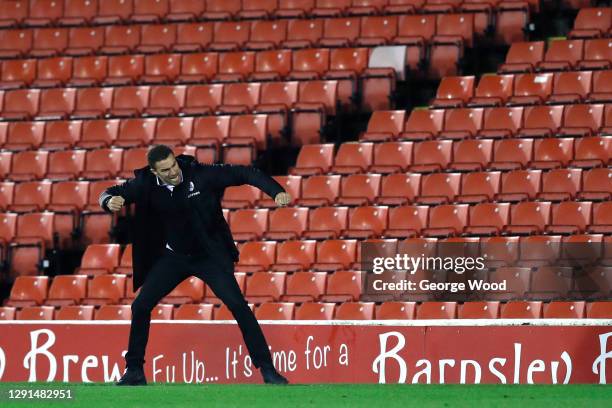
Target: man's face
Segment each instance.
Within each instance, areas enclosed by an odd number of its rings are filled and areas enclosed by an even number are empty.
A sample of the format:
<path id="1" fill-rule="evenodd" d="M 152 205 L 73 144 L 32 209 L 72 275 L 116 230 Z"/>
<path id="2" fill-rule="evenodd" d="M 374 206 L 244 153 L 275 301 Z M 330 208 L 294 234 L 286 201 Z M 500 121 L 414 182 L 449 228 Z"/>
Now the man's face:
<path id="1" fill-rule="evenodd" d="M 150 170 L 161 179 L 165 183 L 170 184 L 175 186 L 181 183 L 181 171 L 177 162 L 173 154 L 170 154 L 168 157 L 155 163 L 155 169 Z"/>

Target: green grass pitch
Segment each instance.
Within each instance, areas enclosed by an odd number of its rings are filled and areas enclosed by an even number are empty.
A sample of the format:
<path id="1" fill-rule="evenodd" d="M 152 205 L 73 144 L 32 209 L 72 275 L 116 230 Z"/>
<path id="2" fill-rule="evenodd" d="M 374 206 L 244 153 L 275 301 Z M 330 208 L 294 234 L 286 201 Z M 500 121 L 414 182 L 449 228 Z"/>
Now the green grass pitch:
<path id="1" fill-rule="evenodd" d="M 608 385 L 406 385 L 346 384 L 291 385 L 287 386 L 253 385 L 214 385 L 158 384 L 141 387 L 118 387 L 108 384 L 16 383 L 0 383 L 0 407 L 62 407 L 66 408 L 129 407 L 155 408 L 160 407 L 280 407 L 288 408 L 299 407 L 420 407 L 545 407 L 549 408 L 570 407 L 610 407 L 612 399 L 612 387 Z M 9 400 L 8 389 L 71 389 L 73 400 Z"/>

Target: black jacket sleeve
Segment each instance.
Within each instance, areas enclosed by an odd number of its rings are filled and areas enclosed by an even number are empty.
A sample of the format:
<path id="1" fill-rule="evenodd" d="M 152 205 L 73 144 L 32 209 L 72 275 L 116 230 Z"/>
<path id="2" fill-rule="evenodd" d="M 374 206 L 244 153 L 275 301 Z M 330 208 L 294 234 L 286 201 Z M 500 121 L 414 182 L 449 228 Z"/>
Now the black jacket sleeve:
<path id="1" fill-rule="evenodd" d="M 278 193 L 285 192 L 284 188 L 275 180 L 255 167 L 238 165 L 225 165 L 214 165 L 210 166 L 211 172 L 209 181 L 219 189 L 223 189 L 230 186 L 237 186 L 247 184 L 255 187 L 261 190 L 273 199 Z"/>
<path id="2" fill-rule="evenodd" d="M 107 212 L 111 212 L 108 208 L 107 204 L 112 196 L 120 196 L 124 198 L 126 205 L 132 204 L 136 201 L 137 191 L 137 183 L 135 179 L 130 179 L 121 184 L 110 187 L 101 193 L 99 197 L 99 203 L 102 209 Z"/>

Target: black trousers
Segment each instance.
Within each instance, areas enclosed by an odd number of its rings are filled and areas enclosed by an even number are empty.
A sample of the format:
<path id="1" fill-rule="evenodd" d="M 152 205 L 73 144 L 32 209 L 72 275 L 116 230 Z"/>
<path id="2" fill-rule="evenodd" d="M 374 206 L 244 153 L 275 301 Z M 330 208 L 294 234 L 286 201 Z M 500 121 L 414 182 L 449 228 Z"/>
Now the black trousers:
<path id="1" fill-rule="evenodd" d="M 170 292 L 181 282 L 190 276 L 195 276 L 203 280 L 214 293 L 229 309 L 238 323 L 253 363 L 257 367 L 266 364 L 272 364 L 269 348 L 262 331 L 253 313 L 241 292 L 233 273 L 233 264 L 217 261 L 210 257 L 202 256 L 187 256 L 165 249 L 164 254 L 155 264 L 149 272 L 141 289 L 131 306 L 132 314 L 128 351 L 125 357 L 128 368 L 133 367 L 142 367 L 145 361 L 145 351 L 148 340 L 151 316 L 151 312 L 160 300 Z"/>

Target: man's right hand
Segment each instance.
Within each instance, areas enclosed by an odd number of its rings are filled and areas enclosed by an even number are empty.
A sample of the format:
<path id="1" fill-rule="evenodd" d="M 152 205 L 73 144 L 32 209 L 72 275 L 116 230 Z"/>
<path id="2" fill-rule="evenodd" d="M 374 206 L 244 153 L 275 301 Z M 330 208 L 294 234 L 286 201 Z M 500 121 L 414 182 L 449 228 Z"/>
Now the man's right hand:
<path id="1" fill-rule="evenodd" d="M 108 208 L 112 211 L 115 212 L 120 211 L 125 203 L 125 199 L 123 197 L 119 196 L 114 196 L 112 197 L 111 197 L 107 204 Z"/>

